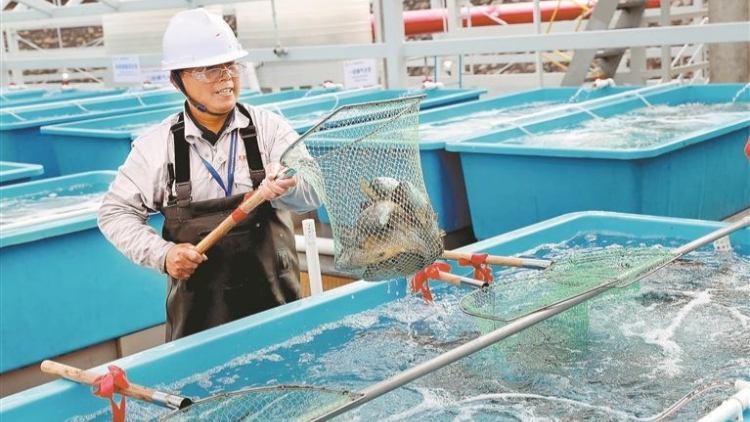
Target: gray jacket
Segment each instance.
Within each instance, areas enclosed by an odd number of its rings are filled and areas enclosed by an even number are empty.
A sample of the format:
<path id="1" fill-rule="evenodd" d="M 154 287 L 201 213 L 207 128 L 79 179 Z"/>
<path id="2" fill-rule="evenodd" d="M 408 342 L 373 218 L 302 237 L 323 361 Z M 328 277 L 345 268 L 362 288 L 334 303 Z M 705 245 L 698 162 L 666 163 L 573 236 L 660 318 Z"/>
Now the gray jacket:
<path id="1" fill-rule="evenodd" d="M 131 151 L 104 198 L 98 214 L 98 225 L 105 237 L 130 259 L 140 265 L 154 269 L 163 273 L 167 251 L 174 244 L 164 240 L 147 222 L 148 214 L 166 206 L 168 198 L 167 185 L 168 180 L 167 163 L 174 162 L 174 148 L 170 127 L 178 120 L 176 114 L 171 116 L 139 137 L 133 142 Z M 256 126 L 259 147 L 264 166 L 279 161 L 282 154 L 299 136 L 280 116 L 264 109 L 246 105 Z M 185 139 L 197 148 L 199 154 L 213 166 L 226 182 L 231 135 L 234 130 L 249 125 L 248 119 L 235 109 L 233 120 L 215 146 L 201 138 L 201 132 L 185 113 Z M 212 177 L 201 159 L 191 147 L 190 162 L 193 201 L 199 201 L 224 197 L 225 193 Z M 275 208 L 300 212 L 310 211 L 320 206 L 321 202 L 313 187 L 298 177 L 298 184 L 282 197 L 271 202 Z M 241 139 L 238 143 L 233 194 L 245 193 L 254 189 L 250 176 L 244 145 Z"/>

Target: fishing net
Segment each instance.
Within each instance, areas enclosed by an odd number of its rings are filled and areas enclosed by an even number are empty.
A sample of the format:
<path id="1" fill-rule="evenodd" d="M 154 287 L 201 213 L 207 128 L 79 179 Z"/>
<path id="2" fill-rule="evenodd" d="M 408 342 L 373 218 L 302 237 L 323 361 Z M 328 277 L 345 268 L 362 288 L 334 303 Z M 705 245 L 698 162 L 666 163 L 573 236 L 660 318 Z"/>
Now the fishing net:
<path id="1" fill-rule="evenodd" d="M 334 267 L 338 270 L 369 281 L 381 281 L 412 275 L 434 262 L 443 253 L 443 243 L 436 215 L 427 196 L 420 162 L 418 116 L 421 97 L 407 97 L 398 99 L 342 106 L 300 138 L 304 142 L 291 147 L 281 159 L 281 163 L 313 186 L 322 199 L 330 218 L 334 244 Z"/>
<path id="2" fill-rule="evenodd" d="M 278 386 L 236 391 L 211 397 L 197 402 L 188 407 L 165 416 L 160 421 L 176 422 L 185 421 L 239 422 L 282 422 L 309 421 L 361 398 L 361 394 L 315 387 L 299 386 Z"/>
<path id="3" fill-rule="evenodd" d="M 637 287 L 624 289 L 640 276 L 661 266 L 673 258 L 671 251 L 665 248 L 628 248 L 617 246 L 588 252 L 574 252 L 543 271 L 532 271 L 513 276 L 501 278 L 486 288 L 474 291 L 462 298 L 460 308 L 466 313 L 473 316 L 481 333 L 487 333 L 527 315 L 603 286 L 612 284 L 616 289 L 596 300 L 618 300 L 621 294 Z M 586 301 L 494 345 L 497 356 L 505 360 L 505 365 L 517 365 L 518 371 L 539 370 L 554 372 L 561 362 L 566 362 L 587 350 L 589 333 L 589 308 L 593 302 Z"/>
<path id="4" fill-rule="evenodd" d="M 460 301 L 460 308 L 467 314 L 486 320 L 508 323 L 531 313 L 551 307 L 560 302 L 604 286 L 623 287 L 631 284 L 645 274 L 659 268 L 674 258 L 674 254 L 669 249 L 660 247 L 639 247 L 633 248 L 617 246 L 584 253 L 573 253 L 561 261 L 553 263 L 549 268 L 543 271 L 529 273 L 525 276 L 496 281 L 487 288 L 471 292 Z"/>

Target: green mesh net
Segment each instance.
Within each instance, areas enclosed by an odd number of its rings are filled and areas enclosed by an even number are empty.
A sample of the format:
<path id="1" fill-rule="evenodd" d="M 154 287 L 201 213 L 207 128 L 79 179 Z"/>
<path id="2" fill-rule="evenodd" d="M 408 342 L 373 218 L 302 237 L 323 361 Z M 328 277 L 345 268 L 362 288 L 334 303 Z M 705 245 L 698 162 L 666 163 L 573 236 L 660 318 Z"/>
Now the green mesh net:
<path id="1" fill-rule="evenodd" d="M 483 289 L 474 291 L 460 300 L 460 308 L 466 313 L 482 319 L 507 323 L 534 312 L 547 308 L 565 300 L 604 286 L 625 287 L 644 275 L 664 265 L 674 258 L 674 254 L 667 248 L 637 248 L 612 247 L 584 253 L 574 253 L 543 271 L 529 273 L 525 276 L 500 280 Z"/>
<path id="2" fill-rule="evenodd" d="M 637 283 L 626 289 L 633 281 L 670 261 L 674 256 L 668 248 L 627 248 L 618 246 L 589 252 L 575 252 L 543 271 L 529 272 L 513 277 L 505 277 L 480 290 L 476 290 L 462 298 L 459 306 L 464 312 L 473 316 L 482 334 L 487 334 L 521 317 L 556 304 L 594 289 L 612 284 L 612 288 L 607 295 L 594 300 L 615 300 L 638 287 Z M 494 345 L 496 356 L 506 360 L 506 364 L 516 364 L 525 370 L 534 369 L 553 373 L 560 364 L 587 350 L 589 331 L 589 308 L 593 301 L 586 301 L 520 332 Z"/>
<path id="3" fill-rule="evenodd" d="M 338 270 L 369 281 L 387 280 L 414 274 L 434 262 L 443 253 L 443 243 L 436 215 L 427 196 L 420 163 L 418 114 L 421 97 L 407 97 L 400 99 L 357 104 L 341 107 L 301 137 L 301 142 L 284 154 L 281 161 L 283 165 L 294 170 L 297 175 L 312 185 L 322 198 L 330 220 L 334 244 L 334 267 Z"/>
<path id="4" fill-rule="evenodd" d="M 361 394 L 315 387 L 299 386 L 278 386 L 243 390 L 219 395 L 197 402 L 186 408 L 167 415 L 159 420 L 168 422 L 193 421 L 232 422 L 299 422 L 312 420 L 361 398 Z"/>
<path id="5" fill-rule="evenodd" d="M 536 370 L 551 373 L 555 373 L 562 363 L 576 359 L 579 354 L 585 352 L 588 346 L 589 332 L 589 302 L 586 302 L 519 332 L 497 343 L 492 346 L 494 358 L 503 361 L 503 365 L 512 373 L 513 365 L 520 367 L 523 371 Z M 494 320 L 479 318 L 474 319 L 481 334 L 488 334 L 507 324 Z"/>

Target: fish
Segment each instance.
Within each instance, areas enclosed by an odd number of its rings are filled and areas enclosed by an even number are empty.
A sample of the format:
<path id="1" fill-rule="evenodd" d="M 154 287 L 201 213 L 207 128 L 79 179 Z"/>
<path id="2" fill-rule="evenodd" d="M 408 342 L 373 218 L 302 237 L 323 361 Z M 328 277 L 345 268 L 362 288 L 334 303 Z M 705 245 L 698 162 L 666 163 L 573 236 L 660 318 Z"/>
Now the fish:
<path id="1" fill-rule="evenodd" d="M 353 227 L 339 227 L 340 252 L 334 260 L 334 265 L 337 270 L 358 275 L 368 281 L 380 281 L 414 274 L 433 263 L 443 252 L 443 232 L 438 228 L 436 215 L 432 209 L 426 196 L 409 182 L 401 182 L 389 177 L 379 177 L 368 183 L 360 178 L 359 184 L 367 199 Z"/>
<path id="2" fill-rule="evenodd" d="M 356 225 L 359 229 L 369 232 L 378 232 L 388 230 L 391 221 L 401 217 L 399 214 L 403 214 L 397 204 L 391 201 L 379 201 L 371 204 L 362 210 L 358 217 Z"/>
<path id="3" fill-rule="evenodd" d="M 428 197 L 412 183 L 407 181 L 401 181 L 392 192 L 391 200 L 405 207 L 407 212 L 419 209 L 427 208 L 431 206 Z"/>
<path id="4" fill-rule="evenodd" d="M 380 200 L 393 199 L 394 192 L 398 187 L 401 183 L 397 180 L 393 178 L 389 177 L 376 177 L 370 182 L 369 186 L 371 190 L 371 194 L 375 196 L 370 198 L 375 201 Z"/>
<path id="5" fill-rule="evenodd" d="M 391 279 L 413 274 L 423 269 L 434 262 L 443 253 L 443 245 L 442 238 L 439 233 L 428 234 L 416 226 L 407 226 L 403 224 L 398 224 L 388 230 L 369 233 L 350 227 L 348 235 L 341 235 L 341 252 L 334 261 L 334 265 L 337 270 L 356 274 L 367 281 L 379 281 Z"/>

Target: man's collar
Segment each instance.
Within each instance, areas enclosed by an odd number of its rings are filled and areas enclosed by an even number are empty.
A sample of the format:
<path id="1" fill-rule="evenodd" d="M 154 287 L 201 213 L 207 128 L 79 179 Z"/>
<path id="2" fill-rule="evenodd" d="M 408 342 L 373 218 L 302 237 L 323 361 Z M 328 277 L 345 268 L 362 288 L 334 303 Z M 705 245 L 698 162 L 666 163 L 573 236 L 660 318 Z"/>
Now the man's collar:
<path id="1" fill-rule="evenodd" d="M 201 125 L 195 120 L 188 106 L 185 107 L 185 133 L 186 139 L 191 137 L 203 139 L 214 145 L 223 134 L 241 127 L 246 127 L 249 123 L 248 119 L 238 111 L 237 107 L 241 105 L 238 103 L 225 121 L 223 128 L 219 132 L 218 134 L 213 134 L 212 132 Z"/>

